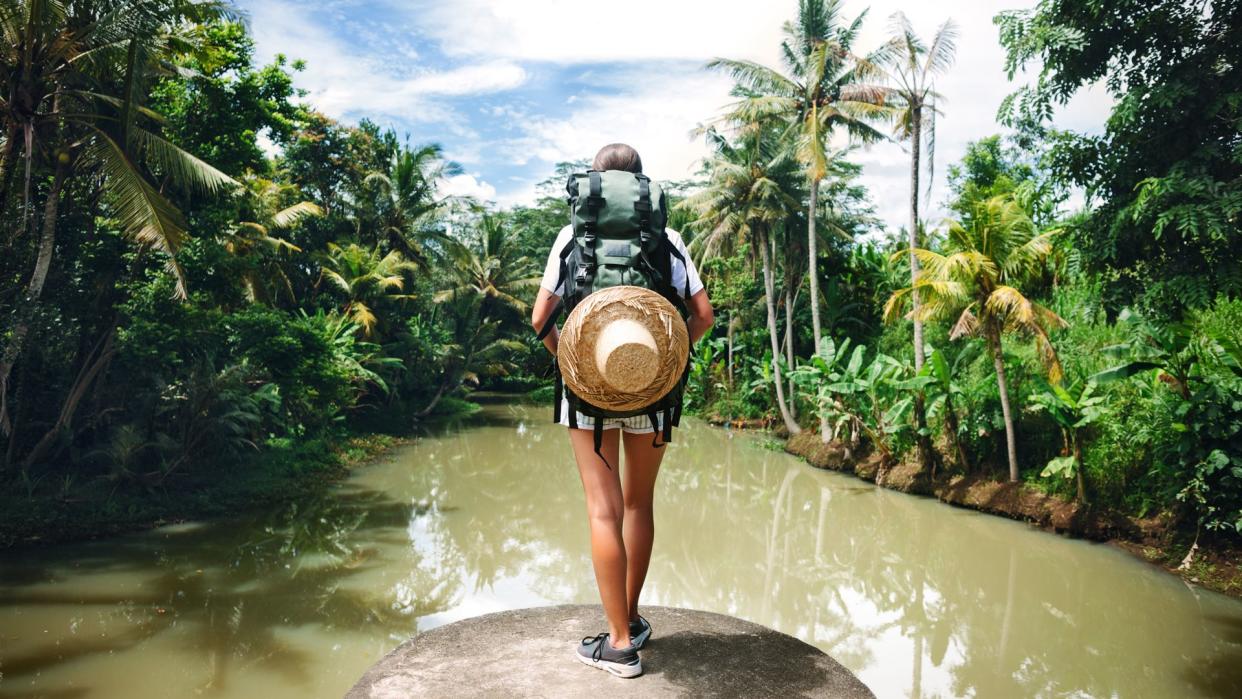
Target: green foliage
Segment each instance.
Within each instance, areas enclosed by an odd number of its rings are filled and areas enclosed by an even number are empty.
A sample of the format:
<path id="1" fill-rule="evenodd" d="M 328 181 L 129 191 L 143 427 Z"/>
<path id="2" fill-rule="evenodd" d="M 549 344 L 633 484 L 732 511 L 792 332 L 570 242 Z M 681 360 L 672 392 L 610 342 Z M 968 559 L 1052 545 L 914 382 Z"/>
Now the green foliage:
<path id="1" fill-rule="evenodd" d="M 1237 218 L 1242 210 L 1242 160 L 1238 151 L 1237 124 L 1242 115 L 1242 69 L 1236 48 L 1242 44 L 1242 5 L 1236 2 L 1188 3 L 1177 0 L 1127 0 L 1089 4 L 1074 0 L 1045 0 L 1030 10 L 1008 11 L 996 16 L 1010 77 L 1027 64 L 1039 66 L 1035 82 L 1014 92 L 1000 107 L 1001 121 L 1019 127 L 1025 146 L 1047 138 L 1050 147 L 1045 159 L 1057 180 L 1084 188 L 1095 205 L 1071 234 L 1089 269 L 1104 273 L 1108 284 L 1104 299 L 1113 311 L 1130 304 L 1172 317 L 1210 304 L 1217 293 L 1242 294 L 1242 278 L 1236 263 L 1242 240 Z M 1115 102 L 1102 134 L 1049 133 L 1044 129 L 1056 105 L 1064 104 L 1083 88 L 1101 82 Z"/>
<path id="2" fill-rule="evenodd" d="M 927 376 L 914 376 L 910 366 L 884 354 L 875 354 L 868 362 L 865 345 L 852 345 L 847 338 L 839 345 L 830 338 L 824 338 L 819 351 L 809 361 L 789 373 L 804 398 L 816 408 L 819 416 L 831 426 L 832 437 L 857 445 L 864 437 L 889 460 L 907 445 L 902 437 L 909 437 L 909 426 L 906 421 L 912 407 L 914 392 L 922 389 L 932 381 Z"/>

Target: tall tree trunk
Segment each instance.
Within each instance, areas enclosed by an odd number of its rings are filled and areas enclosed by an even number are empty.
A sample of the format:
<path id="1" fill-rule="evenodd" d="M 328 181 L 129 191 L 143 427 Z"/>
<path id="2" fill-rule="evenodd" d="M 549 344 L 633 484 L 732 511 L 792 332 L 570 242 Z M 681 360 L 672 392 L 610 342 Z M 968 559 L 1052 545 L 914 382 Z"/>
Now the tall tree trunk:
<path id="1" fill-rule="evenodd" d="M 910 202 L 910 221 L 908 231 L 908 243 L 911 250 L 919 247 L 918 233 L 919 215 L 920 154 L 921 138 L 921 109 L 916 106 L 913 111 L 913 122 L 911 139 Z M 917 317 L 917 312 L 920 307 L 920 296 L 916 287 L 911 293 L 912 307 L 915 312 L 914 327 L 914 355 L 916 371 L 921 370 L 925 361 L 922 321 Z M 912 288 L 917 285 L 921 265 L 915 255 L 911 251 L 910 258 Z"/>
<path id="2" fill-rule="evenodd" d="M 1073 448 L 1072 453 L 1075 461 L 1075 465 L 1077 492 L 1077 498 L 1080 504 L 1087 504 L 1087 499 L 1085 491 L 1085 479 L 1080 436 L 1075 428 L 1072 433 L 1072 438 Z"/>
<path id="3" fill-rule="evenodd" d="M 730 396 L 732 396 L 734 387 L 734 330 L 735 312 L 729 311 L 726 327 L 727 347 L 727 374 Z"/>
<path id="4" fill-rule="evenodd" d="M 816 351 L 820 347 L 822 332 L 819 305 L 818 265 L 817 215 L 819 187 L 819 180 L 812 180 L 810 186 L 808 213 L 808 270 L 810 285 L 810 305 L 812 313 L 813 338 Z"/>
<path id="5" fill-rule="evenodd" d="M 815 352 L 821 346 L 822 330 L 819 299 L 817 214 L 818 210 L 819 180 L 815 179 L 810 182 L 810 188 L 808 210 L 808 265 L 810 304 L 812 315 L 813 337 Z M 830 441 L 831 435 L 827 420 L 821 414 L 819 421 L 821 440 L 826 443 Z"/>
<path id="6" fill-rule="evenodd" d="M 792 291 L 792 286 L 787 278 L 785 293 L 785 335 L 784 342 L 786 361 L 786 366 L 790 368 L 795 367 L 793 348 L 793 319 L 794 299 Z M 790 412 L 792 417 L 797 418 L 797 403 L 794 399 L 795 391 L 793 379 L 790 377 L 788 385 L 790 396 Z"/>
<path id="7" fill-rule="evenodd" d="M 951 402 L 948 396 L 945 397 L 945 426 L 956 452 L 959 463 L 968 474 L 971 470 L 970 462 L 962 443 L 958 432 L 960 424 L 956 411 Z"/>
<path id="8" fill-rule="evenodd" d="M 7 202 L 7 197 L 11 181 L 11 164 L 15 150 L 17 130 L 15 126 L 11 125 L 5 131 L 5 141 L 3 147 L 0 151 L 0 214 L 4 211 L 3 207 Z"/>
<path id="9" fill-rule="evenodd" d="M 913 109 L 911 143 L 910 196 L 910 220 L 908 232 L 908 239 L 910 250 L 920 247 L 919 235 L 919 205 L 921 126 L 921 105 L 916 104 Z M 914 397 L 913 408 L 916 432 L 917 457 L 922 470 L 926 471 L 932 465 L 933 451 L 930 438 L 928 434 L 924 391 L 916 390 Z M 912 293 L 911 297 L 914 314 L 913 326 L 914 360 L 916 373 L 922 370 L 925 360 L 923 325 L 917 314 L 920 305 L 920 297 L 917 285 L 921 265 L 912 251 L 910 255 Z"/>
<path id="10" fill-rule="evenodd" d="M 23 462 L 23 468 L 28 469 L 44 457 L 57 442 L 62 433 L 70 428 L 80 402 L 93 382 L 108 365 L 115 353 L 113 347 L 115 339 L 116 325 L 115 320 L 108 329 L 105 335 L 88 356 L 77 376 L 64 402 L 56 422 L 43 436 Z"/>
<path id="11" fill-rule="evenodd" d="M 432 412 L 446 393 L 449 387 L 450 381 L 446 375 L 428 405 L 423 409 L 414 415 L 415 421 L 424 418 L 431 414 Z"/>
<path id="12" fill-rule="evenodd" d="M 1016 454 L 1016 447 L 1015 428 L 1010 406 L 1000 333 L 999 328 L 994 327 L 993 323 L 989 321 L 986 329 L 988 346 L 993 358 L 1006 433 L 1006 441 L 1010 482 L 1017 482 L 1019 478 L 1019 473 Z"/>
<path id="13" fill-rule="evenodd" d="M 67 165 L 58 162 L 45 207 L 42 230 L 37 258 L 26 292 L 16 310 L 16 318 L 9 341 L 0 357 L 0 432 L 10 436 L 12 427 L 8 412 L 7 399 L 9 381 L 13 367 L 21 353 L 46 280 L 55 246 L 56 223 L 60 194 L 68 172 Z"/>
<path id="14" fill-rule="evenodd" d="M 771 346 L 774 375 L 774 381 L 779 411 L 787 429 L 790 434 L 797 434 L 802 431 L 790 413 L 785 399 L 783 382 L 780 371 L 779 362 L 780 351 L 778 340 L 775 300 L 774 275 L 770 250 L 766 240 L 760 240 L 758 246 L 761 250 L 768 326 Z"/>

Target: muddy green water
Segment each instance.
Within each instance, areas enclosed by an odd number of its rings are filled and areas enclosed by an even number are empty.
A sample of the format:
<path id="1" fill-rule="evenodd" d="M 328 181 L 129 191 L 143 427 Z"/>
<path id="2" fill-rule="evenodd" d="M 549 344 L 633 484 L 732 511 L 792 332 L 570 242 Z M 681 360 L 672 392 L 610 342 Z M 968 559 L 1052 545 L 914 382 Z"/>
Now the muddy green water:
<path id="1" fill-rule="evenodd" d="M 562 429 L 550 425 L 544 407 L 500 404 L 461 424 L 439 428 L 314 500 L 247 518 L 166 528 L 135 536 L 0 556 L 0 697 L 338 697 L 379 657 L 412 634 L 462 618 L 508 608 L 597 600 L 589 560 L 581 491 Z M 785 631 L 821 648 L 853 670 L 881 697 L 932 696 L 1242 697 L 1242 603 L 1196 589 L 1105 546 L 1059 538 L 1019 524 L 876 488 L 851 477 L 817 471 L 756 439 L 693 423 L 669 449 L 657 494 L 657 542 L 644 601 L 731 614 Z"/>

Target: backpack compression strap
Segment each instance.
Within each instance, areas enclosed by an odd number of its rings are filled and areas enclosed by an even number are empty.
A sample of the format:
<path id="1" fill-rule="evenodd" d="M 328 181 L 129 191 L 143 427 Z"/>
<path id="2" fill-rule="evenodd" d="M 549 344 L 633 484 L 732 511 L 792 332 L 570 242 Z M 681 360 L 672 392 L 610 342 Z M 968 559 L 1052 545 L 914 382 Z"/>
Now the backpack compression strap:
<path id="1" fill-rule="evenodd" d="M 596 227 L 599 211 L 605 201 L 602 195 L 602 180 L 599 171 L 589 171 L 589 192 L 586 202 L 586 215 L 583 220 L 582 226 L 583 232 L 582 259 L 576 272 L 575 280 L 580 289 L 589 289 L 591 285 L 596 269 Z"/>
<path id="2" fill-rule="evenodd" d="M 666 288 L 670 281 L 664 278 L 664 275 L 656 265 L 652 263 L 647 251 L 655 234 L 651 233 L 651 213 L 653 209 L 650 188 L 650 179 L 643 175 L 637 173 L 636 178 L 639 190 L 638 200 L 634 204 L 634 208 L 638 213 L 640 221 L 640 249 L 639 256 L 642 263 L 655 283 L 655 288 L 660 289 Z"/>

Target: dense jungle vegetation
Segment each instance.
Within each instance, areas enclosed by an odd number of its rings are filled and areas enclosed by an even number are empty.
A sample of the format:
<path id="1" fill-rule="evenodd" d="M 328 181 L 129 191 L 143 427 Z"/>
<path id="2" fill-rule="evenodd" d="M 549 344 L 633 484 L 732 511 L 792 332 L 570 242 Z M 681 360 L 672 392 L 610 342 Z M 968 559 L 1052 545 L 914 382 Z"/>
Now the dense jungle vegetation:
<path id="1" fill-rule="evenodd" d="M 948 170 L 947 221 L 926 218 L 937 121 L 953 114 L 936 92 L 936 79 L 955 69 L 953 22 L 922 38 L 898 15 L 884 44 L 860 46 L 860 27 L 876 18 L 846 16 L 837 0 L 803 0 L 787 27 L 780 66 L 719 57 L 704 67 L 735 79 L 734 100 L 703 120 L 710 156 L 695 179 L 675 183 L 671 225 L 686 234 L 717 309 L 718 327 L 693 351 L 689 402 L 700 415 L 812 431 L 893 464 L 912 460 L 931 473 L 993 475 L 1138 517 L 1164 515 L 1186 532 L 1229 540 L 1242 532 L 1242 233 L 1242 2 L 1048 0 L 995 18 L 1010 77 L 1031 71 L 998 106 L 997 134 L 979 139 Z M 342 124 L 316 111 L 295 86 L 298 60 L 257 65 L 245 22 L 228 4 L 186 0 L 0 1 L 0 206 L 4 252 L 0 260 L 0 479 L 5 525 L 22 531 L 90 513 L 87 523 L 190 516 L 331 470 L 356 434 L 405 433 L 419 418 L 470 409 L 466 398 L 476 387 L 531 390 L 547 382 L 550 365 L 525 321 L 547 247 L 564 220 L 563 177 L 585 163 L 562 163 L 541 186 L 538 202 L 507 209 L 441 194 L 440 180 L 457 172 L 427 133 L 408 138 L 368 122 Z M 886 138 L 903 142 L 910 155 L 909 225 L 884 231 L 852 158 L 857 149 Z M 1116 100 L 1099 134 L 1071 133 L 1052 127 L 1055 108 L 1097 83 Z"/>

